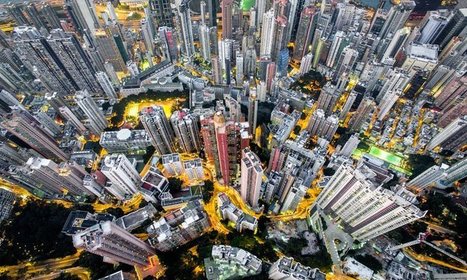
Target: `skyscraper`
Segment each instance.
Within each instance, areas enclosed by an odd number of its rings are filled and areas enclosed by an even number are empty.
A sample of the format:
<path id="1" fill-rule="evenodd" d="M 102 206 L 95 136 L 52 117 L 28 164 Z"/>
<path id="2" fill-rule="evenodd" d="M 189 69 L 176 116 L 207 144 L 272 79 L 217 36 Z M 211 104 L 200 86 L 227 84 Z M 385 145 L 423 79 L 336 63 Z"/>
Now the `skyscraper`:
<path id="1" fill-rule="evenodd" d="M 306 74 L 307 73 L 312 69 L 313 65 L 313 55 L 311 52 L 302 57 L 300 64 L 299 74 L 302 75 Z"/>
<path id="2" fill-rule="evenodd" d="M 16 27 L 13 35 L 16 47 L 15 51 L 25 64 L 46 86 L 51 91 L 55 91 L 62 95 L 67 96 L 76 90 L 82 90 L 86 89 L 94 93 L 102 91 L 96 81 L 91 63 L 75 37 L 60 30 L 53 30 L 47 39 L 40 34 L 35 27 Z"/>
<path id="3" fill-rule="evenodd" d="M 105 72 L 97 72 L 96 75 L 97 80 L 99 84 L 103 90 L 110 103 L 114 104 L 113 103 L 117 102 L 118 98 L 117 94 L 108 76 Z"/>
<path id="4" fill-rule="evenodd" d="M 295 46 L 293 54 L 293 59 L 297 61 L 301 60 L 309 51 L 309 47 L 311 42 L 313 38 L 315 27 L 316 29 L 317 12 L 316 8 L 312 6 L 309 6 L 304 8 L 301 14 L 299 23 L 295 42 Z"/>
<path id="5" fill-rule="evenodd" d="M 241 168 L 241 187 L 240 192 L 242 199 L 254 208 L 258 207 L 258 203 L 261 187 L 262 181 L 263 171 L 260 160 L 257 155 L 252 152 L 248 147 L 242 151 Z"/>
<path id="6" fill-rule="evenodd" d="M 335 67 L 335 71 L 333 76 L 333 80 L 336 81 L 340 78 L 346 73 L 350 73 L 353 69 L 358 57 L 358 51 L 348 46 L 346 46 L 343 50 L 339 57 L 339 58 Z"/>
<path id="7" fill-rule="evenodd" d="M 334 175 L 327 182 L 323 190 L 312 207 L 313 220 L 322 210 L 324 214 L 338 218 L 348 226 L 345 230 L 348 233 L 355 239 L 361 241 L 367 241 L 416 220 L 424 217 L 426 213 L 422 211 L 410 202 L 414 195 L 406 191 L 402 188 L 396 193 L 386 189 L 380 188 L 373 182 L 369 179 L 374 173 L 371 169 L 360 166 L 356 169 L 348 165 L 341 165 Z"/>
<path id="8" fill-rule="evenodd" d="M 118 45 L 117 42 L 118 40 L 121 44 L 121 40 L 120 35 L 113 33 L 110 27 L 106 27 L 102 29 L 97 29 L 95 32 L 95 39 L 94 39 L 97 52 L 100 57 L 104 62 L 109 63 L 113 66 L 114 70 L 118 72 L 122 72 L 126 71 L 126 62 L 128 59 L 125 49 Z"/>
<path id="9" fill-rule="evenodd" d="M 353 152 L 357 147 L 360 142 L 358 133 L 355 133 L 350 137 L 340 151 L 339 154 L 340 155 L 348 157 L 350 157 Z"/>
<path id="10" fill-rule="evenodd" d="M 222 39 L 232 39 L 232 16 L 234 0 L 223 0 L 221 1 L 222 19 Z"/>
<path id="11" fill-rule="evenodd" d="M 157 25 L 159 28 L 163 26 L 169 27 L 173 27 L 174 26 L 173 21 L 173 15 L 169 0 L 150 0 L 149 5 L 152 11 L 154 12 L 156 20 Z"/>
<path id="12" fill-rule="evenodd" d="M 200 139 L 199 132 L 199 124 L 197 118 L 186 109 L 181 110 L 173 112 L 170 120 L 179 144 L 183 151 L 187 153 L 199 152 L 201 149 Z"/>
<path id="13" fill-rule="evenodd" d="M 341 120 L 345 119 L 356 99 L 358 94 L 356 91 L 352 90 L 348 95 L 343 107 L 342 108 L 339 117 Z"/>
<path id="14" fill-rule="evenodd" d="M 162 46 L 165 58 L 166 59 L 168 59 L 172 61 L 176 61 L 178 56 L 178 52 L 176 38 L 175 34 L 172 28 L 170 27 L 165 26 L 161 26 L 158 30 L 159 34 L 159 38 L 160 38 L 162 42 Z"/>
<path id="15" fill-rule="evenodd" d="M 133 165 L 124 154 L 111 154 L 106 156 L 102 163 L 101 172 L 110 180 L 111 184 L 110 186 L 106 186 L 106 190 L 119 200 L 124 200 L 129 199 L 138 192 L 138 188 L 141 183 L 141 177 Z"/>
<path id="16" fill-rule="evenodd" d="M 385 38 L 390 36 L 390 34 L 395 34 L 396 31 L 403 27 L 413 9 L 415 8 L 416 4 L 414 1 L 408 0 L 403 0 L 400 4 L 392 6 L 390 10 L 386 20 L 379 35 L 380 38 Z"/>
<path id="17" fill-rule="evenodd" d="M 449 20 L 449 21 L 433 43 L 439 45 L 441 49 L 445 47 L 456 35 L 461 37 L 466 35 L 467 31 L 467 8 L 455 9 L 453 16 Z"/>
<path id="18" fill-rule="evenodd" d="M 258 100 L 256 94 L 256 90 L 251 90 L 248 100 L 248 113 L 249 133 L 254 137 L 257 124 L 258 106 Z"/>
<path id="19" fill-rule="evenodd" d="M 423 43 L 433 44 L 434 42 L 441 33 L 448 22 L 449 14 L 442 11 L 428 11 L 424 18 L 420 24 L 420 35 L 417 42 Z"/>
<path id="20" fill-rule="evenodd" d="M 343 49 L 347 44 L 345 40 L 345 33 L 341 31 L 335 32 L 334 39 L 332 40 L 332 44 L 326 61 L 326 66 L 333 68 L 335 64 L 336 63 L 340 53 L 341 53 Z"/>
<path id="21" fill-rule="evenodd" d="M 182 38 L 179 38 L 182 43 L 182 53 L 187 59 L 191 59 L 192 56 L 195 52 L 193 36 L 192 26 L 190 13 L 189 2 L 188 0 L 176 0 L 176 5 L 177 9 L 178 17 L 181 33 Z"/>
<path id="22" fill-rule="evenodd" d="M 147 133 L 149 134 L 152 144 L 156 148 L 156 152 L 160 155 L 166 154 L 174 152 L 174 133 L 166 116 L 162 107 L 156 106 L 151 106 L 143 109 L 140 113 L 140 120 Z"/>
<path id="23" fill-rule="evenodd" d="M 149 20 L 151 20 L 146 18 L 141 20 L 141 26 L 142 34 L 146 49 L 147 52 L 151 57 L 154 53 L 154 37 Z"/>
<path id="24" fill-rule="evenodd" d="M 332 113 L 338 99 L 339 99 L 340 95 L 338 91 L 335 86 L 330 83 L 327 83 L 322 89 L 318 99 L 317 101 L 318 105 L 318 109 L 322 109 L 326 115 L 328 115 Z"/>
<path id="25" fill-rule="evenodd" d="M 402 92 L 398 91 L 389 91 L 384 94 L 384 95 L 379 103 L 378 108 L 378 112 L 377 117 L 379 121 L 383 120 L 392 108 L 396 102 L 402 94 Z"/>
<path id="26" fill-rule="evenodd" d="M 73 235 L 73 244 L 76 248 L 85 250 L 91 253 L 99 255 L 103 257 L 109 262 L 119 262 L 134 266 L 146 267 L 151 264 L 149 258 L 155 254 L 155 250 L 147 244 L 124 229 L 118 226 L 111 221 L 107 221 L 95 225 Z"/>
<path id="27" fill-rule="evenodd" d="M 272 54 L 272 50 L 273 46 L 274 38 L 273 34 L 275 34 L 276 22 L 274 16 L 274 10 L 270 10 L 263 15 L 262 14 L 263 20 L 261 32 L 260 55 L 260 57 L 265 57 L 270 58 Z"/>
<path id="28" fill-rule="evenodd" d="M 69 155 L 67 154 L 58 147 L 57 143 L 49 134 L 45 132 L 40 123 L 31 115 L 28 112 L 18 108 L 14 108 L 10 114 L 9 114 L 0 122 L 1 126 L 20 139 L 46 158 L 61 161 L 68 159 Z"/>
<path id="29" fill-rule="evenodd" d="M 438 146 L 446 150 L 456 151 L 459 148 L 465 145 L 465 140 L 467 136 L 467 116 L 463 116 L 459 117 L 453 121 L 443 129 L 436 134 L 427 145 L 427 150 L 432 150 Z"/>
<path id="30" fill-rule="evenodd" d="M 235 179 L 241 157 L 241 150 L 249 146 L 250 134 L 248 133 L 249 127 L 248 123 L 239 123 L 231 121 L 226 121 L 222 112 L 217 112 L 213 117 L 212 121 L 209 122 L 205 121 L 202 130 L 204 143 L 210 146 L 212 149 L 217 147 L 217 151 L 212 151 L 208 153 L 217 153 L 214 157 L 216 161 L 216 172 L 223 180 L 223 184 L 228 185 Z M 211 135 L 213 131 L 215 135 Z M 214 141 L 216 145 L 212 145 Z"/>
<path id="31" fill-rule="evenodd" d="M 54 29 L 61 28 L 61 24 L 56 12 L 55 11 L 48 3 L 42 3 L 40 12 L 48 24 L 48 25 L 50 29 Z"/>
<path id="32" fill-rule="evenodd" d="M 98 135 L 108 126 L 108 122 L 103 113 L 97 104 L 94 100 L 89 94 L 87 90 L 86 90 L 76 92 L 75 96 L 75 100 L 78 105 L 85 114 L 88 119 L 89 124 L 89 128 L 93 134 Z"/>
<path id="33" fill-rule="evenodd" d="M 364 97 L 360 104 L 359 105 L 355 113 L 350 120 L 349 124 L 349 128 L 353 131 L 359 132 L 363 127 L 364 124 L 368 122 L 372 118 L 374 110 L 375 110 L 376 104 L 373 98 L 371 97 Z"/>
<path id="34" fill-rule="evenodd" d="M 100 26 L 94 2 L 91 0 L 65 0 L 65 6 L 75 28 L 82 36 L 86 36 L 90 39 L 94 38 L 95 33 L 97 28 L 101 27 Z"/>

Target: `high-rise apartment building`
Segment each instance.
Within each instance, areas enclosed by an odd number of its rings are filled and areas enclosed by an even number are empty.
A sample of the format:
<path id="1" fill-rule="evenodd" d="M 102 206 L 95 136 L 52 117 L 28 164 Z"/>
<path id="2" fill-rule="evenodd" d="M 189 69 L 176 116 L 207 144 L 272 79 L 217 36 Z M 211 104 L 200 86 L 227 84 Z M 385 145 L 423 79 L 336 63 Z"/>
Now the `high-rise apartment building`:
<path id="1" fill-rule="evenodd" d="M 355 133 L 350 137 L 342 148 L 339 152 L 339 155 L 350 157 L 351 156 L 353 152 L 357 147 L 360 142 L 358 133 Z"/>
<path id="2" fill-rule="evenodd" d="M 302 10 L 299 23 L 295 42 L 295 46 L 293 54 L 293 59 L 297 61 L 301 60 L 309 51 L 309 47 L 313 38 L 315 27 L 316 29 L 316 24 L 318 13 L 317 9 L 313 6 L 308 6 Z"/>
<path id="3" fill-rule="evenodd" d="M 335 86 L 330 83 L 327 83 L 321 90 L 321 92 L 317 101 L 318 105 L 318 109 L 319 109 L 323 110 L 326 115 L 328 115 L 332 113 L 336 104 L 336 103 L 340 96 L 340 91 L 339 93 Z"/>
<path id="4" fill-rule="evenodd" d="M 178 143 L 180 147 L 184 152 L 189 153 L 196 152 L 201 150 L 200 142 L 199 129 L 199 123 L 197 118 L 186 109 L 182 109 L 184 110 L 176 111 L 171 115 L 170 121 L 174 130 Z"/>
<path id="5" fill-rule="evenodd" d="M 85 90 L 76 92 L 75 96 L 75 100 L 78 105 L 87 117 L 89 124 L 89 129 L 94 135 L 98 135 L 108 126 L 108 122 L 104 115 L 102 111 L 94 100 L 88 92 L 87 90 Z"/>
<path id="6" fill-rule="evenodd" d="M 59 165 L 50 160 L 42 158 L 31 158 L 21 167 L 22 169 L 23 179 L 42 191 L 48 194 L 57 194 L 61 195 L 66 194 L 74 196 L 93 196 L 93 193 L 83 186 L 83 179 L 87 172 L 83 169 L 79 169 L 84 173 L 73 173 L 67 168 L 77 163 L 62 163 Z M 78 171 L 78 167 L 74 169 Z"/>
<path id="7" fill-rule="evenodd" d="M 57 142 L 44 130 L 39 122 L 29 113 L 19 108 L 14 108 L 11 113 L 6 116 L 0 123 L 1 126 L 20 139 L 46 158 L 61 161 L 68 159 L 69 155 L 67 154 L 59 148 Z"/>
<path id="8" fill-rule="evenodd" d="M 95 225 L 73 235 L 73 244 L 76 248 L 85 250 L 91 253 L 104 257 L 104 260 L 108 262 L 118 262 L 133 266 L 146 267 L 151 264 L 150 257 L 155 255 L 155 251 L 146 243 L 111 221 L 107 221 Z"/>
<path id="9" fill-rule="evenodd" d="M 219 165 L 218 175 L 220 175 L 223 180 L 223 184 L 228 185 L 235 179 L 241 157 L 240 151 L 249 146 L 250 134 L 248 133 L 249 127 L 248 123 L 238 123 L 230 121 L 226 121 L 224 116 L 221 112 L 217 112 L 214 116 L 212 124 L 214 127 Z"/>
<path id="10" fill-rule="evenodd" d="M 106 156 L 102 163 L 101 172 L 110 180 L 111 184 L 110 186 L 106 186 L 106 190 L 118 199 L 123 200 L 128 199 L 138 192 L 138 188 L 141 183 L 141 177 L 136 170 L 134 166 L 127 157 L 123 154 L 113 154 Z"/>
<path id="11" fill-rule="evenodd" d="M 400 4 L 392 6 L 389 12 L 386 20 L 379 34 L 379 38 L 386 38 L 390 36 L 395 34 L 396 31 L 403 27 L 413 9 L 415 8 L 416 4 L 414 1 L 408 0 L 403 0 Z"/>
<path id="12" fill-rule="evenodd" d="M 361 130 L 364 124 L 368 122 L 372 117 L 376 107 L 376 103 L 372 97 L 364 97 L 360 104 L 359 105 L 355 113 L 350 120 L 349 124 L 349 128 L 353 131 L 357 132 Z"/>
<path id="13" fill-rule="evenodd" d="M 193 35 L 191 19 L 189 4 L 189 1 L 185 0 L 176 0 L 177 13 L 181 34 L 180 42 L 182 43 L 182 53 L 186 58 L 190 59 L 195 52 Z"/>
<path id="14" fill-rule="evenodd" d="M 455 151 L 461 147 L 465 145 L 465 140 L 467 136 L 467 116 L 461 116 L 453 121 L 443 129 L 438 132 L 431 140 L 427 145 L 427 150 L 432 150 L 437 147 L 447 150 Z"/>
<path id="15" fill-rule="evenodd" d="M 152 144 L 156 148 L 156 152 L 160 155 L 166 154 L 174 152 L 174 133 L 166 116 L 162 107 L 156 106 L 151 106 L 143 109 L 140 113 L 140 120 L 151 139 Z"/>
<path id="16" fill-rule="evenodd" d="M 233 30 L 232 21 L 232 17 L 234 1 L 232 0 L 223 0 L 222 2 L 221 0 L 222 20 L 222 39 L 232 39 L 232 28 Z"/>
<path id="17" fill-rule="evenodd" d="M 118 101 L 118 96 L 114 88 L 110 79 L 106 73 L 104 72 L 97 72 L 96 75 L 97 80 L 99 84 L 103 90 L 110 103 L 114 103 Z"/>
<path id="18" fill-rule="evenodd" d="M 276 22 L 274 16 L 274 11 L 272 10 L 267 11 L 269 12 L 264 13 L 264 15 L 258 15 L 263 17 L 262 18 L 261 40 L 260 47 L 260 57 L 265 57 L 270 58 L 272 54 L 272 53 L 274 38 L 273 34 L 275 34 Z"/>
<path id="19" fill-rule="evenodd" d="M 242 151 L 241 168 L 241 187 L 240 192 L 242 199 L 254 208 L 258 207 L 258 202 L 262 183 L 263 169 L 261 165 L 261 162 L 256 154 L 254 154 L 248 147 Z"/>
<path id="20" fill-rule="evenodd" d="M 95 6 L 94 1 L 90 0 L 65 0 L 65 7 L 69 16 L 70 16 L 73 25 L 78 33 L 85 37 L 89 37 L 88 39 L 94 38 L 96 31 L 100 26 Z"/>
<path id="21" fill-rule="evenodd" d="M 149 5 L 151 9 L 155 15 L 157 25 L 159 28 L 163 26 L 169 27 L 173 27 L 174 26 L 174 22 L 173 15 L 171 7 L 170 2 L 169 0 L 150 0 Z"/>
<path id="22" fill-rule="evenodd" d="M 346 118 L 346 117 L 353 105 L 356 99 L 358 94 L 356 91 L 352 90 L 348 95 L 346 100 L 340 112 L 339 117 L 341 120 Z"/>
<path id="23" fill-rule="evenodd" d="M 426 212 L 422 211 L 408 200 L 414 195 L 402 188 L 396 193 L 378 186 L 369 179 L 374 176 L 374 172 L 370 169 L 359 166 L 356 170 L 351 166 L 345 164 L 340 166 L 334 175 L 328 181 L 312 207 L 312 212 L 315 217 L 322 211 L 325 214 L 338 218 L 345 224 L 344 231 L 348 233 L 355 239 L 361 241 L 366 241 L 419 219 L 425 216 Z"/>
<path id="24" fill-rule="evenodd" d="M 74 36 L 59 29 L 53 30 L 47 38 L 43 37 L 36 28 L 32 27 L 21 26 L 16 28 L 13 35 L 16 47 L 15 51 L 25 64 L 46 86 L 51 91 L 55 91 L 62 95 L 69 95 L 76 90 L 87 90 L 93 93 L 98 93 L 102 91 L 95 78 L 94 71 L 91 62 L 85 53 L 80 44 Z"/>

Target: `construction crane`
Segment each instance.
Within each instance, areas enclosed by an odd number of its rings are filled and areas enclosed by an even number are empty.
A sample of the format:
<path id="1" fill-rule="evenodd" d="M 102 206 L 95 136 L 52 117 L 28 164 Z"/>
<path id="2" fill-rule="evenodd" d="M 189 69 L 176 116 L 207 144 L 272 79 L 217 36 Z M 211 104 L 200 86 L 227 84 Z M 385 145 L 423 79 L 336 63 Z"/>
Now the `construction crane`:
<path id="1" fill-rule="evenodd" d="M 426 242 L 426 238 L 431 234 L 427 233 L 419 233 L 418 239 L 395 246 L 386 249 L 390 252 L 394 251 L 408 247 L 415 245 L 421 244 L 422 243 L 429 246 L 434 249 L 453 259 L 457 261 L 466 267 L 467 263 L 465 261 L 442 249 L 438 247 L 427 241 Z"/>

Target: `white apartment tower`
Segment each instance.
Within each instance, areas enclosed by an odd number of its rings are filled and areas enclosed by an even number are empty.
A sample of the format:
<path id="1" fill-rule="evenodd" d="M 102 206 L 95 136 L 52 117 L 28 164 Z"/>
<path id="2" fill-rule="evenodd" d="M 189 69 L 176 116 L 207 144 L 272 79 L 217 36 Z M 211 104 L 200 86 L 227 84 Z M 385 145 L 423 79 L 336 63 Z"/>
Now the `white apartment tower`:
<path id="1" fill-rule="evenodd" d="M 174 152 L 174 133 L 166 116 L 162 107 L 156 106 L 151 106 L 143 109 L 140 113 L 140 120 L 151 139 L 152 144 L 156 149 L 157 153 L 160 155 L 166 154 Z"/>
<path id="2" fill-rule="evenodd" d="M 193 115 L 186 109 L 179 111 L 175 111 L 172 115 L 170 119 L 172 126 L 178 141 L 179 146 L 184 152 L 189 153 L 196 152 L 201 150 L 200 141 L 199 130 L 199 126 L 197 118 Z"/>
<path id="3" fill-rule="evenodd" d="M 89 128 L 93 134 L 98 135 L 108 126 L 108 122 L 103 113 L 86 89 L 82 91 L 78 91 L 75 95 L 75 99 L 78 105 L 83 111 L 88 119 L 89 123 Z"/>
<path id="4" fill-rule="evenodd" d="M 242 199 L 254 208 L 258 207 L 258 203 L 261 187 L 262 182 L 263 170 L 261 163 L 257 155 L 252 152 L 248 147 L 242 151 L 241 168 L 241 189 L 240 191 Z"/>
<path id="5" fill-rule="evenodd" d="M 322 211 L 325 214 L 337 217 L 346 224 L 345 231 L 351 235 L 354 239 L 361 241 L 366 241 L 421 218 L 426 214 L 405 198 L 410 197 L 411 201 L 414 195 L 402 188 L 396 193 L 376 185 L 368 179 L 377 174 L 367 168 L 360 168 L 354 169 L 351 165 L 342 164 L 324 187 L 313 206 L 315 213 Z"/>
<path id="6" fill-rule="evenodd" d="M 271 57 L 274 38 L 273 34 L 275 33 L 275 26 L 276 22 L 274 16 L 274 12 L 272 9 L 262 15 L 261 14 L 257 15 L 262 18 L 261 41 L 260 48 L 260 57 Z"/>
<path id="7" fill-rule="evenodd" d="M 101 167 L 101 172 L 111 181 L 111 186 L 107 187 L 107 191 L 108 191 L 118 199 L 123 200 L 130 198 L 138 192 L 138 188 L 141 183 L 141 177 L 133 165 L 124 154 L 112 154 L 105 157 Z"/>
<path id="8" fill-rule="evenodd" d="M 108 76 L 105 72 L 97 72 L 96 75 L 97 80 L 107 97 L 111 103 L 115 103 L 118 99 L 117 93 L 116 92 Z"/>
<path id="9" fill-rule="evenodd" d="M 73 235 L 73 244 L 76 248 L 85 250 L 91 253 L 104 257 L 104 261 L 116 263 L 115 262 L 123 263 L 134 266 L 145 267 L 150 266 L 150 260 L 148 259 L 156 253 L 148 244 L 134 236 L 129 232 L 110 221 L 105 221 L 107 222 L 97 224 L 80 232 Z"/>

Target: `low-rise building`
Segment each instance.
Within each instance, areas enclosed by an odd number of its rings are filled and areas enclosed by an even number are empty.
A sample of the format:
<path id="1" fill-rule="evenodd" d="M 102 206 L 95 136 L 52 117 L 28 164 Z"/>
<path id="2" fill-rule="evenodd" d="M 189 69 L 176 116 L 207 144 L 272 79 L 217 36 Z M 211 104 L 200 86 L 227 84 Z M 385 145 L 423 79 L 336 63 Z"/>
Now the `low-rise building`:
<path id="1" fill-rule="evenodd" d="M 157 168 L 151 167 L 150 169 L 142 179 L 143 184 L 140 186 L 139 190 L 143 197 L 147 202 L 151 202 L 156 203 L 160 197 L 162 193 L 167 192 L 169 185 L 168 179 L 161 174 Z"/>
<path id="2" fill-rule="evenodd" d="M 151 143 L 149 136 L 145 130 L 136 130 L 122 129 L 118 131 L 106 131 L 102 133 L 100 139 L 99 144 L 108 151 L 112 153 L 119 152 L 124 152 L 126 153 L 138 150 L 146 149 Z"/>
<path id="3" fill-rule="evenodd" d="M 347 257 L 342 264 L 343 270 L 344 273 L 350 276 L 356 277 L 356 278 L 364 280 L 371 280 L 374 273 L 371 269 L 351 257 Z"/>
<path id="4" fill-rule="evenodd" d="M 209 219 L 200 201 L 190 201 L 185 207 L 171 212 L 152 224 L 147 229 L 149 236 L 149 243 L 157 249 L 164 252 L 172 250 L 187 243 L 192 240 L 197 238 L 203 234 L 210 226 Z"/>
<path id="5" fill-rule="evenodd" d="M 152 218 L 156 215 L 158 211 L 156 210 L 152 204 L 149 204 L 144 207 L 123 216 L 115 220 L 115 223 L 122 228 L 130 232 L 135 229 L 139 227 L 146 221 Z"/>
<path id="6" fill-rule="evenodd" d="M 285 279 L 290 280 L 326 280 L 326 275 L 316 268 L 311 268 L 303 265 L 291 258 L 286 257 L 282 257 L 273 264 L 272 265 L 269 271 L 269 279 L 277 280 L 281 280 Z"/>
<path id="7" fill-rule="evenodd" d="M 70 236 L 77 233 L 82 231 L 97 224 L 102 223 L 108 221 L 114 221 L 115 217 L 111 214 L 107 214 L 95 213 L 93 214 L 86 211 L 77 210 L 70 212 L 64 225 L 61 232 L 65 234 Z"/>
<path id="8" fill-rule="evenodd" d="M 180 154 L 174 153 L 172 154 L 168 154 L 162 155 L 161 160 L 166 172 L 169 176 L 177 176 L 181 174 L 182 174 L 183 170 L 182 162 L 180 156 Z"/>
<path id="9" fill-rule="evenodd" d="M 204 173 L 201 158 L 197 158 L 195 159 L 183 161 L 183 167 L 186 175 L 190 181 L 201 180 L 205 179 L 204 178 Z"/>
<path id="10" fill-rule="evenodd" d="M 252 216 L 245 213 L 233 204 L 225 193 L 220 193 L 218 196 L 218 203 L 219 211 L 223 220 L 227 219 L 234 223 L 237 231 L 241 232 L 245 229 L 248 229 L 254 232 L 257 230 L 258 222 L 256 218 Z"/>
<path id="11" fill-rule="evenodd" d="M 212 259 L 205 259 L 206 277 L 209 280 L 232 279 L 238 279 L 259 274 L 262 268 L 262 262 L 258 257 L 240 248 L 228 246 L 229 245 L 214 245 L 212 248 Z"/>

